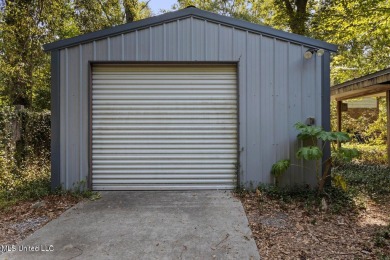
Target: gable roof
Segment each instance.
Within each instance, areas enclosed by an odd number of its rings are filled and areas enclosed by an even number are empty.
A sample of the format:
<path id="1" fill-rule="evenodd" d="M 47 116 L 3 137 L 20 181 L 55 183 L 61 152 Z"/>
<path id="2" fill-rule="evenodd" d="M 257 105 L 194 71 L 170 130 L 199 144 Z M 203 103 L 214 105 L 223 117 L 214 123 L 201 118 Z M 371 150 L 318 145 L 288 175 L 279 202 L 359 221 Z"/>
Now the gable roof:
<path id="1" fill-rule="evenodd" d="M 329 51 L 336 52 L 337 50 L 337 46 L 329 43 L 303 36 L 274 29 L 270 27 L 256 24 L 221 15 L 198 9 L 194 7 L 189 7 L 184 9 L 133 22 L 86 34 L 67 39 L 62 40 L 43 45 L 45 51 L 48 51 L 65 48 L 97 40 L 122 34 L 128 32 L 180 19 L 183 19 L 191 17 L 198 18 L 245 30 L 270 36 L 283 40 L 300 44 L 306 45 L 309 47 L 321 48 Z"/>

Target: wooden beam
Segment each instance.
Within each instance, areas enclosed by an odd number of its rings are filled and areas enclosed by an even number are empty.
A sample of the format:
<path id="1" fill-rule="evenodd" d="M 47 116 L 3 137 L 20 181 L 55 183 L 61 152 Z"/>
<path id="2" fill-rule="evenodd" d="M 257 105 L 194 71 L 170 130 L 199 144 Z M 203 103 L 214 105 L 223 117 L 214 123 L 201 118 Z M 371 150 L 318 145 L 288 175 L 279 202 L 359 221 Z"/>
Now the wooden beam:
<path id="1" fill-rule="evenodd" d="M 390 91 L 389 89 L 386 93 L 386 103 L 387 121 L 387 148 L 388 164 L 390 167 Z"/>
<path id="2" fill-rule="evenodd" d="M 341 132 L 342 126 L 342 101 L 337 101 L 337 131 L 340 132 Z M 341 142 L 337 142 L 338 148 L 341 148 Z"/>
<path id="3" fill-rule="evenodd" d="M 386 93 L 387 90 L 390 90 L 390 84 L 384 85 L 379 87 L 373 86 L 369 87 L 371 88 L 366 88 L 358 90 L 345 91 L 343 92 L 331 91 L 331 97 L 336 100 L 343 100 L 357 98 L 368 96 L 376 95 L 377 94 Z"/>

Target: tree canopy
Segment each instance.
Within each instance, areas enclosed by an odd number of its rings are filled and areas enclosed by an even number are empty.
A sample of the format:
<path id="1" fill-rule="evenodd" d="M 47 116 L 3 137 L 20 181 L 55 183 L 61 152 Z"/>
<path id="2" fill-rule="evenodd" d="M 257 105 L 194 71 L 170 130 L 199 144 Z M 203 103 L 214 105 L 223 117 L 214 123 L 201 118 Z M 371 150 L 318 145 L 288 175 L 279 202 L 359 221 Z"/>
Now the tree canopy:
<path id="1" fill-rule="evenodd" d="M 380 70 L 390 66 L 390 2 L 386 0 L 325 0 L 321 1 L 315 0 L 178 0 L 177 4 L 172 7 L 175 9 L 182 8 L 189 5 L 193 5 L 199 8 L 245 20 L 262 24 L 286 31 L 330 42 L 339 46 L 339 52 L 332 57 L 331 75 L 333 85 L 347 80 Z"/>
<path id="2" fill-rule="evenodd" d="M 80 34 L 98 30 L 151 16 L 151 11 L 148 5 L 148 1 L 128 0 L 98 0 L 94 1 L 84 0 L 0 0 L 0 88 L 1 94 L 0 104 L 7 105 L 20 105 L 38 110 L 50 109 L 50 63 L 49 56 L 43 52 L 42 45 L 53 41 L 76 36 Z"/>
<path id="3" fill-rule="evenodd" d="M 149 17 L 153 14 L 148 5 L 149 1 L 127 0 L 0 0 L 0 78 L 1 104 L 15 105 L 19 104 L 39 110 L 50 107 L 49 69 L 50 65 L 49 58 L 42 50 L 42 45 L 46 43 Z M 339 45 L 339 52 L 332 57 L 331 74 L 333 83 L 337 84 L 346 80 L 389 67 L 390 63 L 390 4 L 388 0 L 224 0 L 180 0 L 171 8 L 175 10 L 192 5 L 202 9 L 248 21 L 274 27 L 274 28 L 315 38 Z"/>

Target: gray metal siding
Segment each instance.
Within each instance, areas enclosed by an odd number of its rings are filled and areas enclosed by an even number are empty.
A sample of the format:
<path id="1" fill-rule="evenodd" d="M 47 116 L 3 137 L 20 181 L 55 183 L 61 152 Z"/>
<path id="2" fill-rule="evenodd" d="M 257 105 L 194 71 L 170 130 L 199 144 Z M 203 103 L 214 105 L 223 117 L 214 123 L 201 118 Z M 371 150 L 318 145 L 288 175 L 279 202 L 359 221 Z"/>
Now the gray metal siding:
<path id="1" fill-rule="evenodd" d="M 196 61 L 238 61 L 239 104 L 240 176 L 241 183 L 246 185 L 272 182 L 270 171 L 271 166 L 276 160 L 287 157 L 297 164 L 303 164 L 295 159 L 295 152 L 299 146 L 293 126 L 297 121 L 305 121 L 308 116 L 315 116 L 317 125 L 323 122 L 322 117 L 321 86 L 323 81 L 321 58 L 317 57 L 307 60 L 302 57 L 307 47 L 286 41 L 201 19 L 191 17 L 183 20 L 178 20 L 96 41 L 60 50 L 60 88 L 61 99 L 60 106 L 61 128 L 60 132 L 61 150 L 61 170 L 60 179 L 66 188 L 71 188 L 74 183 L 86 178 L 88 171 L 88 97 L 88 61 L 126 61 L 130 62 L 145 61 L 167 61 L 171 62 Z M 299 168 L 293 168 L 283 178 L 283 183 L 302 183 L 312 179 Z"/>

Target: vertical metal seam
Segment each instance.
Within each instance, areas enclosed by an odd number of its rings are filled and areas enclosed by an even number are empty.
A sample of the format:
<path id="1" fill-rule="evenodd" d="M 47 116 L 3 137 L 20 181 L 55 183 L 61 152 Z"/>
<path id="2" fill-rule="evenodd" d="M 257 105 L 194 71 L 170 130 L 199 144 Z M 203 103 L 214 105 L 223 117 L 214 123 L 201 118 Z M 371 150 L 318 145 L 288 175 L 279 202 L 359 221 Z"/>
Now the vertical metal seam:
<path id="1" fill-rule="evenodd" d="M 204 20 L 204 57 L 206 61 L 207 59 L 207 20 Z"/>
<path id="2" fill-rule="evenodd" d="M 262 106 L 261 107 L 262 102 L 261 99 L 262 95 L 261 91 L 262 87 L 261 83 L 262 79 L 262 77 L 261 62 L 258 69 L 261 70 L 258 72 L 260 76 L 259 87 L 260 88 L 259 93 L 258 101 L 260 105 L 259 106 L 260 110 L 258 114 L 258 119 L 261 125 L 262 119 L 262 110 L 261 112 Z M 263 39 L 263 35 L 260 34 L 259 37 L 259 57 L 260 63 L 262 60 L 262 51 Z M 264 150 L 260 149 L 260 161 L 261 167 L 262 169 L 263 162 L 264 160 L 263 155 L 263 151 Z M 262 173 L 260 177 L 260 181 L 263 182 L 264 182 L 264 176 L 263 172 L 265 171 L 262 171 Z M 259 142 L 259 146 L 261 146 L 261 141 L 262 143 L 261 136 L 261 130 L 259 131 L 260 135 L 258 137 L 260 141 Z"/>
<path id="3" fill-rule="evenodd" d="M 135 38 L 136 43 L 135 46 L 136 48 L 135 53 L 136 51 L 135 56 L 135 60 L 138 61 L 139 57 L 138 51 L 139 49 L 138 44 L 139 46 L 138 41 L 139 41 L 138 30 L 136 30 L 135 32 L 136 40 Z"/>
<path id="4" fill-rule="evenodd" d="M 248 131 L 248 126 L 247 128 L 248 122 L 247 103 L 248 97 L 247 99 L 248 89 L 248 61 L 249 63 L 248 54 L 248 31 L 245 31 L 245 78 L 246 78 L 245 83 L 245 111 L 244 109 L 245 115 L 245 142 L 245 149 L 244 147 L 245 154 L 244 152 L 245 159 L 244 164 L 245 162 L 245 170 L 244 174 L 246 175 L 245 178 L 246 182 L 248 179 L 248 172 L 247 168 L 248 162 L 247 157 L 248 159 L 247 153 L 247 149 L 248 145 L 247 141 Z"/>
<path id="5" fill-rule="evenodd" d="M 149 27 L 149 59 L 148 59 L 149 61 L 153 60 L 153 41 L 152 38 L 153 40 L 152 32 L 153 34 L 152 29 L 152 27 Z"/>
<path id="6" fill-rule="evenodd" d="M 167 59 L 167 38 L 166 36 L 167 32 L 166 34 L 167 29 L 166 28 L 166 23 L 164 23 L 163 26 L 163 60 L 166 61 Z"/>
<path id="7" fill-rule="evenodd" d="M 194 51 L 193 47 L 194 49 L 193 38 L 194 40 L 193 33 L 194 33 L 193 30 L 194 30 L 193 25 L 193 18 L 191 15 L 190 20 L 190 59 L 191 61 L 194 60 Z"/>
<path id="8" fill-rule="evenodd" d="M 83 121 L 83 114 L 82 116 L 83 111 L 82 106 L 83 102 L 83 89 L 84 87 L 82 83 L 83 73 L 84 73 L 83 66 L 83 48 L 81 44 L 79 46 L 79 67 L 80 65 L 79 72 L 79 120 L 80 130 L 79 151 L 79 156 L 78 160 L 79 168 L 79 181 L 83 180 L 82 179 L 82 163 L 81 163 L 83 140 L 83 133 L 84 133 L 82 125 Z"/>
<path id="9" fill-rule="evenodd" d="M 287 121 L 286 136 L 288 137 L 287 142 L 287 158 L 291 160 L 291 150 L 290 152 L 291 146 L 290 147 L 289 127 L 290 127 L 288 123 L 290 122 L 289 112 L 290 100 L 289 96 L 290 84 L 290 79 L 289 81 L 290 75 L 290 69 L 289 71 L 290 63 L 290 52 L 291 44 L 289 41 L 287 44 L 287 68 L 286 73 L 287 73 L 286 77 L 287 81 L 286 88 L 286 112 L 285 110 L 287 117 L 286 115 Z M 289 183 L 287 184 L 292 184 L 292 174 L 288 174 Z"/>
<path id="10" fill-rule="evenodd" d="M 235 29 L 234 27 L 230 27 L 232 28 L 232 35 L 231 33 L 232 37 L 231 47 L 230 54 L 231 54 L 230 59 L 233 60 L 234 58 L 234 37 Z"/>
<path id="11" fill-rule="evenodd" d="M 275 133 L 276 125 L 275 127 L 276 122 L 275 117 L 275 103 L 277 103 L 277 93 L 276 88 L 280 86 L 276 86 L 276 40 L 277 39 L 273 38 L 273 85 L 272 92 L 273 90 L 272 96 L 273 94 L 272 105 L 272 118 L 275 120 L 272 120 L 272 133 Z M 273 161 L 276 161 L 277 159 L 278 147 L 278 138 L 281 138 L 275 134 L 271 136 L 273 136 L 274 153 L 273 156 Z"/>
<path id="12" fill-rule="evenodd" d="M 96 60 L 96 41 L 93 41 L 93 59 Z"/>
<path id="13" fill-rule="evenodd" d="M 218 55 L 217 60 L 220 61 L 221 59 L 221 48 L 222 50 L 221 46 L 222 48 L 221 41 L 221 24 L 218 24 L 218 34 L 217 34 L 218 36 L 217 41 L 218 51 Z"/>
<path id="14" fill-rule="evenodd" d="M 69 128 L 68 130 L 69 124 L 68 120 L 69 116 L 69 63 L 68 52 L 68 48 L 66 48 L 65 51 L 65 61 L 66 65 L 65 70 L 65 90 L 66 88 L 65 95 L 65 165 L 65 176 L 64 180 L 66 189 L 70 188 L 68 184 L 68 178 L 69 170 L 67 166 L 69 163 L 69 147 L 68 143 L 69 139 Z"/>
<path id="15" fill-rule="evenodd" d="M 125 43 L 124 34 L 121 34 L 121 44 L 122 44 L 121 48 L 122 46 L 121 51 L 121 60 L 124 61 L 125 57 Z"/>
<path id="16" fill-rule="evenodd" d="M 178 50 L 177 56 L 177 60 L 181 60 L 181 48 L 179 36 L 180 35 L 179 30 L 180 24 L 180 20 L 177 20 L 177 31 L 176 35 L 177 45 L 177 52 Z"/>
<path id="17" fill-rule="evenodd" d="M 111 39 L 109 36 L 107 39 L 107 59 L 110 60 L 111 60 Z"/>

